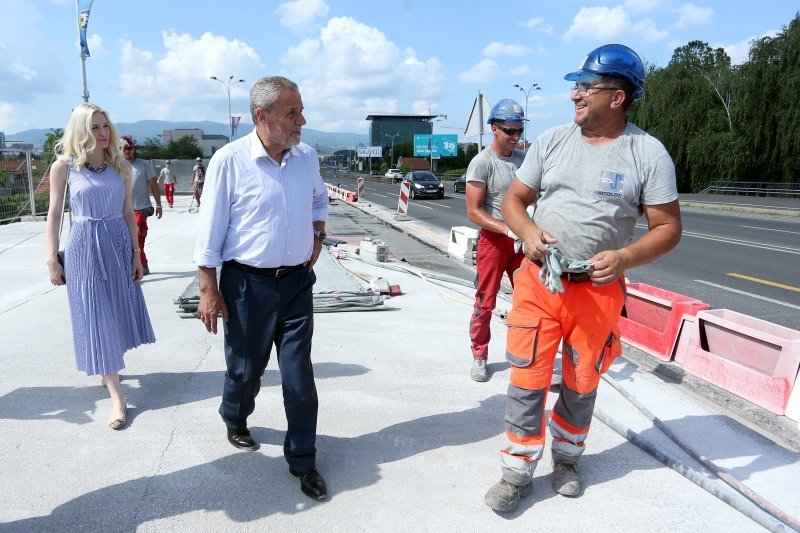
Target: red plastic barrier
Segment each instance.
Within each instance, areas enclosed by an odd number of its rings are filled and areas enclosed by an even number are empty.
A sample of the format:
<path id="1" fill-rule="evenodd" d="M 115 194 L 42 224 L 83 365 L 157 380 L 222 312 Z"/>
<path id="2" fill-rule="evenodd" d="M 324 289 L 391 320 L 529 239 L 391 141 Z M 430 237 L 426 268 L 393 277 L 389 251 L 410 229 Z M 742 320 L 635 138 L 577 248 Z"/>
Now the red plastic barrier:
<path id="1" fill-rule="evenodd" d="M 697 312 L 693 326 L 685 328 L 677 344 L 676 361 L 681 363 L 686 371 L 771 411 L 779 415 L 784 415 L 800 369 L 800 331 L 788 328 L 725 309 Z M 684 333 L 690 336 L 686 341 L 683 337 Z"/>
<path id="2" fill-rule="evenodd" d="M 655 357 L 667 361 L 671 360 L 679 328 L 684 315 L 695 316 L 698 311 L 710 309 L 709 305 L 698 300 L 642 283 L 628 283 L 627 288 L 627 298 L 625 304 L 625 316 L 620 318 L 619 327 L 623 341 L 636 347 Z"/>

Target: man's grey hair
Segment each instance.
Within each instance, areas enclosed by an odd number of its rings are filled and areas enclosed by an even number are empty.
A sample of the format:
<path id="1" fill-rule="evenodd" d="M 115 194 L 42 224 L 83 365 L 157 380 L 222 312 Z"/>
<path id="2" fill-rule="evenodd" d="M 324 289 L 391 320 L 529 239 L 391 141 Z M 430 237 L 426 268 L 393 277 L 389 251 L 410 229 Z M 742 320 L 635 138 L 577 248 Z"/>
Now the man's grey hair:
<path id="1" fill-rule="evenodd" d="M 258 123 L 255 109 L 260 108 L 269 111 L 278 99 L 282 90 L 299 91 L 298 85 L 285 77 L 277 76 L 268 76 L 260 79 L 255 83 L 250 92 L 250 111 L 254 125 Z"/>

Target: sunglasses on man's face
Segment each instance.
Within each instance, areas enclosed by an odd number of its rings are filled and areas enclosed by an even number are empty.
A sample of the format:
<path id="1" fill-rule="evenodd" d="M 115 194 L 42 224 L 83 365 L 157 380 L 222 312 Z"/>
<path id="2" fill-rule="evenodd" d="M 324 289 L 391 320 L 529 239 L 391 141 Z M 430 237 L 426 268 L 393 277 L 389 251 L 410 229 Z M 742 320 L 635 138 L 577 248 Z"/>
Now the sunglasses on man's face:
<path id="1" fill-rule="evenodd" d="M 522 135 L 524 128 L 507 128 L 496 124 L 496 128 L 500 130 L 509 136 Z"/>
<path id="2" fill-rule="evenodd" d="M 133 149 L 133 147 L 127 147 L 127 146 L 122 148 L 123 151 L 132 151 Z"/>

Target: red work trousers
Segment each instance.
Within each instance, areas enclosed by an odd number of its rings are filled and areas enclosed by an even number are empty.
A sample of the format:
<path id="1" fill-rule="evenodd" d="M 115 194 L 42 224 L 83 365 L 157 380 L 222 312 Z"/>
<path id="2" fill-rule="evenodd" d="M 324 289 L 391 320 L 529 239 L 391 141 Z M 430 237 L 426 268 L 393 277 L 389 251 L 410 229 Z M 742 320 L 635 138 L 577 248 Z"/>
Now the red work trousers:
<path id="1" fill-rule="evenodd" d="M 147 266 L 148 262 L 145 253 L 145 240 L 148 232 L 147 217 L 140 211 L 135 211 L 135 215 L 138 231 L 138 246 L 140 250 L 140 257 L 143 266 Z"/>
<path id="2" fill-rule="evenodd" d="M 488 346 L 491 336 L 490 324 L 492 312 L 495 308 L 497 295 L 501 285 L 503 274 L 507 272 L 513 288 L 513 273 L 519 267 L 524 255 L 520 252 L 514 253 L 514 241 L 506 235 L 487 230 L 481 229 L 479 235 L 476 263 L 477 276 L 474 308 L 470 323 L 470 335 L 473 358 L 486 360 L 488 356 Z"/>
<path id="3" fill-rule="evenodd" d="M 175 183 L 170 183 L 168 184 L 164 184 L 164 190 L 168 205 L 172 208 L 174 201 L 174 197 Z"/>
<path id="4" fill-rule="evenodd" d="M 194 189 L 194 195 L 197 202 L 197 205 L 200 206 L 200 202 L 204 184 L 204 182 L 199 182 L 195 184 Z"/>

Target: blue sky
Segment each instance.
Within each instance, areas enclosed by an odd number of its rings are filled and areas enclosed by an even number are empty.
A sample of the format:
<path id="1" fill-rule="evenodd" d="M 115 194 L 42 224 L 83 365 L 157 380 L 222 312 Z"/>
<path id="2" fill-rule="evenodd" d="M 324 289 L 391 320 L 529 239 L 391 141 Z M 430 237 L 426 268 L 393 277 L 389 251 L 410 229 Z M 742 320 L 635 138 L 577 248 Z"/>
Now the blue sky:
<path id="1" fill-rule="evenodd" d="M 647 61 L 665 67 L 675 48 L 695 39 L 726 49 L 736 64 L 746 60 L 751 39 L 774 34 L 791 21 L 800 7 L 796 0 L 694 0 L 690 2 L 675 0 L 572 0 L 493 3 L 467 0 L 295 0 L 283 2 L 241 0 L 94 0 L 88 27 L 90 57 L 85 61 L 90 100 L 108 109 L 114 122 L 135 122 L 142 119 L 227 121 L 227 95 L 224 86 L 208 77 L 246 79 L 232 87 L 232 112 L 250 123 L 247 99 L 251 83 L 263 75 L 281 74 L 299 83 L 309 127 L 317 130 L 367 133 L 369 113 L 435 114 L 448 116 L 435 123 L 434 133 L 458 133 L 461 141 L 478 139 L 463 135 L 475 95 L 482 90 L 491 104 L 508 97 L 525 105 L 525 96 L 514 84 L 528 88 L 535 82 L 541 87 L 528 97 L 528 139 L 547 128 L 572 120 L 568 83 L 562 75 L 577 68 L 588 51 L 601 44 L 615 41 L 632 47 Z M 72 107 L 83 100 L 75 0 L 0 0 L 4 21 L 0 42 L 0 130 L 8 134 L 28 129 L 64 127 Z"/>

